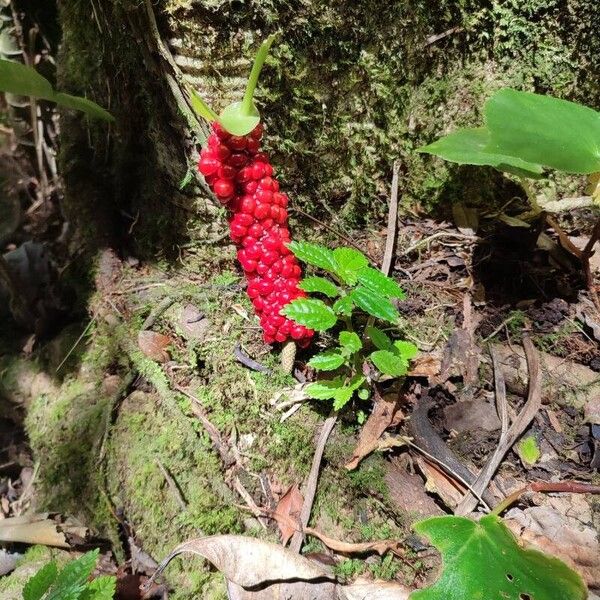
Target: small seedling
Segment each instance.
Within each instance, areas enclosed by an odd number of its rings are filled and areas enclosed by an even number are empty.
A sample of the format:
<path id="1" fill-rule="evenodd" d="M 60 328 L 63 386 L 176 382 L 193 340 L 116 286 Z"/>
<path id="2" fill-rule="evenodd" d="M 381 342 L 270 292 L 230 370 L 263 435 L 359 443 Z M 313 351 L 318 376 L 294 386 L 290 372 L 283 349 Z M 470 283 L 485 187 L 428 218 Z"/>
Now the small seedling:
<path id="1" fill-rule="evenodd" d="M 320 245 L 304 242 L 292 242 L 287 246 L 300 261 L 325 271 L 329 277 L 313 276 L 304 278 L 300 283 L 299 288 L 310 294 L 320 294 L 325 300 L 313 297 L 295 299 L 281 310 L 281 314 L 313 330 L 324 332 L 341 325 L 341 330 L 337 335 L 338 344 L 312 357 L 308 364 L 319 372 L 332 372 L 333 378 L 320 380 L 307 386 L 306 391 L 309 396 L 316 399 L 333 399 L 334 410 L 340 410 L 355 394 L 361 399 L 367 399 L 370 395 L 371 374 L 367 364 L 372 364 L 380 374 L 391 377 L 401 377 L 407 373 L 410 360 L 417 355 L 417 347 L 409 341 L 393 340 L 380 328 L 374 326 L 375 320 L 397 326 L 400 318 L 393 299 L 403 299 L 406 295 L 397 282 L 370 266 L 364 254 L 352 248 L 343 247 L 332 250 Z"/>

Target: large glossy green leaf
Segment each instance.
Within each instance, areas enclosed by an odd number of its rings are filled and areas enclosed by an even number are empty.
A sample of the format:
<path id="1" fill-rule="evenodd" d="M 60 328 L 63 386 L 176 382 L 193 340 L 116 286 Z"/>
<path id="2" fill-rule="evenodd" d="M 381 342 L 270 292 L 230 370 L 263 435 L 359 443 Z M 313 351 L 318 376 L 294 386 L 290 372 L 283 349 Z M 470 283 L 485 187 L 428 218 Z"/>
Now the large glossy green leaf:
<path id="1" fill-rule="evenodd" d="M 367 334 L 373 343 L 378 349 L 383 350 L 393 351 L 394 347 L 390 338 L 385 332 L 378 328 L 373 326 L 369 326 L 366 330 Z"/>
<path id="2" fill-rule="evenodd" d="M 370 355 L 370 358 L 373 363 L 381 373 L 395 377 L 398 377 L 406 374 L 408 367 L 408 362 L 396 353 L 386 350 L 377 350 Z"/>
<path id="3" fill-rule="evenodd" d="M 392 298 L 405 299 L 405 293 L 398 283 L 380 271 L 369 267 L 363 267 L 358 274 L 358 281 L 364 286 L 374 291 L 383 296 Z"/>
<path id="4" fill-rule="evenodd" d="M 487 515 L 478 522 L 462 517 L 452 516 L 434 517 L 415 524 L 414 529 L 429 540 L 442 553 L 443 569 L 441 576 L 432 586 L 412 593 L 409 600 L 493 600 L 584 600 L 587 596 L 587 590 L 580 576 L 559 560 L 535 550 L 522 548 L 502 521 L 494 515 Z"/>
<path id="5" fill-rule="evenodd" d="M 106 110 L 87 98 L 74 96 L 67 94 L 56 92 L 52 100 L 63 107 L 80 111 L 92 118 L 107 121 L 114 121 L 114 117 Z"/>
<path id="6" fill-rule="evenodd" d="M 376 292 L 361 285 L 354 289 L 351 294 L 352 300 L 356 305 L 369 314 L 375 317 L 392 323 L 396 323 L 399 317 L 398 312 L 389 299 L 376 293 Z"/>
<path id="7" fill-rule="evenodd" d="M 312 266 L 318 267 L 333 273 L 337 271 L 337 263 L 333 255 L 333 251 L 321 245 L 315 244 L 308 242 L 294 242 L 287 244 L 290 251 L 301 261 Z"/>
<path id="8" fill-rule="evenodd" d="M 524 177 L 539 178 L 543 170 L 541 166 L 533 161 L 527 161 L 517 156 L 504 153 L 490 146 L 491 139 L 489 130 L 483 127 L 479 128 L 461 129 L 443 137 L 428 145 L 418 149 L 419 152 L 435 155 L 451 162 L 462 164 L 489 166 Z"/>
<path id="9" fill-rule="evenodd" d="M 339 294 L 339 289 L 331 282 L 323 277 L 313 276 L 304 278 L 298 285 L 299 288 L 307 292 L 314 293 L 314 292 L 321 293 L 331 298 L 336 298 Z"/>
<path id="10" fill-rule="evenodd" d="M 324 331 L 334 326 L 337 321 L 337 317 L 331 308 L 320 300 L 312 298 L 298 298 L 289 303 L 281 310 L 281 314 L 289 318 L 302 325 L 318 331 Z"/>
<path id="11" fill-rule="evenodd" d="M 331 371 L 337 369 L 344 363 L 345 359 L 337 350 L 327 350 L 314 356 L 308 361 L 308 365 L 318 371 Z"/>
<path id="12" fill-rule="evenodd" d="M 578 104 L 555 98 L 511 89 L 503 89 L 494 94 L 486 103 L 485 114 L 491 137 L 491 145 L 498 150 L 524 160 L 567 172 L 584 174 L 600 171 L 600 113 L 590 108 Z"/>

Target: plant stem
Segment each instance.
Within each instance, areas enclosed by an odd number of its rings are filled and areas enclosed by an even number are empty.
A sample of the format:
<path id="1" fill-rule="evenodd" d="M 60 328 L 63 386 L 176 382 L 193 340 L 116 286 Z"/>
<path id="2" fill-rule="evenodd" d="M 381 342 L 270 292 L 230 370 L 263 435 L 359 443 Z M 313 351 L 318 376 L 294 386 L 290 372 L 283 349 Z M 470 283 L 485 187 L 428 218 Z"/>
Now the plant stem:
<path id="1" fill-rule="evenodd" d="M 258 82 L 259 76 L 271 46 L 275 38 L 274 34 L 268 37 L 261 45 L 257 53 L 248 81 L 244 97 L 241 106 L 241 113 L 249 116 L 253 114 L 253 107 L 254 109 L 253 98 L 254 92 Z"/>
<path id="2" fill-rule="evenodd" d="M 542 492 L 549 493 L 556 492 L 581 493 L 600 494 L 600 485 L 595 485 L 568 481 L 566 482 L 534 482 L 522 488 L 511 494 L 502 501 L 492 510 L 490 514 L 498 516 L 513 504 L 519 500 L 524 494 L 532 492 Z"/>

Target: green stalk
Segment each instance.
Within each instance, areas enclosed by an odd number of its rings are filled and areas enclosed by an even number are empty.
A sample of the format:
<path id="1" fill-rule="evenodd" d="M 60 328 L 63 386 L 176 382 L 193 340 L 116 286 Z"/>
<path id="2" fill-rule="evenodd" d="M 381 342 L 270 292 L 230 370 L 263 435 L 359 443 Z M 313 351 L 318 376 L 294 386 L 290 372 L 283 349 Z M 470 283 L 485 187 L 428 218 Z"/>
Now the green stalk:
<path id="1" fill-rule="evenodd" d="M 261 71 L 272 44 L 276 36 L 272 34 L 262 43 L 256 55 L 250 75 L 248 79 L 246 90 L 241 106 L 241 110 L 242 114 L 249 116 L 254 114 L 255 107 L 253 101 L 254 92 L 258 82 Z"/>

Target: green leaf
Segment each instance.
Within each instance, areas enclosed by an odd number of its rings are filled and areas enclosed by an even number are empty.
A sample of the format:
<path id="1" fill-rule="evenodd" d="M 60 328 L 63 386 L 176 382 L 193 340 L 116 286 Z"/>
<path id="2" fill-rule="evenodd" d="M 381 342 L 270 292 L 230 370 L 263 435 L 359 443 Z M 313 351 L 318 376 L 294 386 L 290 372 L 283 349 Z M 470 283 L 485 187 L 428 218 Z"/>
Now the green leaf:
<path id="1" fill-rule="evenodd" d="M 388 299 L 363 286 L 359 286 L 350 293 L 352 300 L 356 305 L 369 314 L 377 318 L 388 321 L 392 323 L 396 323 L 399 317 L 397 310 Z"/>
<path id="2" fill-rule="evenodd" d="M 418 349 L 412 342 L 401 340 L 399 340 L 394 342 L 393 346 L 398 354 L 400 356 L 407 361 L 408 361 L 415 357 L 418 353 Z"/>
<path id="3" fill-rule="evenodd" d="M 58 572 L 57 566 L 55 562 L 50 562 L 44 566 L 34 575 L 28 580 L 23 589 L 23 600 L 40 600 L 54 582 L 57 576 Z"/>
<path id="4" fill-rule="evenodd" d="M 297 323 L 318 331 L 324 331 L 334 326 L 337 321 L 337 317 L 331 308 L 320 300 L 312 298 L 297 298 L 285 306 L 279 313 L 293 320 Z"/>
<path id="5" fill-rule="evenodd" d="M 66 108 L 77 110 L 85 113 L 88 117 L 111 122 L 115 121 L 114 117 L 107 111 L 94 102 L 82 97 L 78 97 L 67 94 L 57 92 L 52 99 L 56 103 Z"/>
<path id="6" fill-rule="evenodd" d="M 533 435 L 529 435 L 518 442 L 517 447 L 517 452 L 522 460 L 526 465 L 532 466 L 538 461 L 541 456 L 541 452 L 536 437 Z"/>
<path id="7" fill-rule="evenodd" d="M 116 590 L 116 576 L 103 575 L 96 578 L 87 585 L 79 600 L 113 600 Z"/>
<path id="8" fill-rule="evenodd" d="M 0 91 L 25 96 L 33 96 L 41 99 L 52 100 L 54 95 L 54 91 L 49 81 L 42 76 L 33 68 L 17 62 L 0 59 Z"/>
<path id="9" fill-rule="evenodd" d="M 208 105 L 203 99 L 194 89 L 190 88 L 191 105 L 195 113 L 207 121 L 210 122 L 218 120 L 218 116 Z"/>
<path id="10" fill-rule="evenodd" d="M 308 396 L 314 399 L 331 399 L 335 398 L 336 394 L 344 385 L 343 381 L 341 377 L 336 377 L 335 379 L 329 380 L 323 380 L 312 383 L 305 388 L 305 390 Z"/>
<path id="11" fill-rule="evenodd" d="M 373 326 L 366 327 L 366 332 L 369 337 L 373 343 L 378 349 L 383 350 L 394 351 L 394 347 L 391 340 L 385 332 L 378 328 Z"/>
<path id="12" fill-rule="evenodd" d="M 337 411 L 344 407 L 352 397 L 354 393 L 362 384 L 365 380 L 365 377 L 360 375 L 355 375 L 348 384 L 336 391 L 334 398 L 333 408 Z"/>
<path id="13" fill-rule="evenodd" d="M 370 359 L 380 372 L 387 375 L 398 377 L 406 374 L 408 365 L 407 361 L 393 352 L 386 350 L 377 350 L 370 355 Z"/>
<path id="14" fill-rule="evenodd" d="M 347 295 L 337 300 L 333 305 L 333 309 L 335 313 L 345 316 L 351 316 L 354 304 L 353 304 L 351 296 Z"/>
<path id="15" fill-rule="evenodd" d="M 337 263 L 331 250 L 323 246 L 306 242 L 292 242 L 287 245 L 290 250 L 300 261 L 313 266 L 321 268 L 332 273 L 336 273 Z"/>
<path id="16" fill-rule="evenodd" d="M 362 347 L 362 343 L 358 335 L 355 332 L 343 331 L 339 333 L 339 340 L 340 344 L 344 350 L 346 350 L 348 354 L 353 354 L 359 351 Z"/>
<path id="17" fill-rule="evenodd" d="M 541 165 L 526 161 L 518 157 L 504 154 L 489 147 L 491 138 L 489 130 L 485 128 L 471 128 L 458 130 L 445 136 L 426 146 L 419 148 L 418 152 L 426 153 L 438 156 L 448 161 L 463 164 L 489 166 L 524 177 L 539 178 L 543 170 Z"/>
<path id="18" fill-rule="evenodd" d="M 52 589 L 45 600 L 62 600 L 65 598 L 73 596 L 78 597 L 85 586 L 89 577 L 93 570 L 99 554 L 99 550 L 95 549 L 86 553 L 78 559 L 70 562 L 62 569 L 56 578 Z"/>
<path id="19" fill-rule="evenodd" d="M 362 400 L 367 400 L 370 396 L 370 392 L 369 390 L 365 388 L 360 388 L 357 393 L 358 397 Z"/>
<path id="20" fill-rule="evenodd" d="M 367 266 L 368 262 L 367 258 L 360 252 L 352 248 L 346 248 L 337 248 L 332 252 L 337 265 L 336 274 L 346 283 L 350 285 L 355 285 L 358 280 L 358 271 Z"/>
<path id="21" fill-rule="evenodd" d="M 344 363 L 345 359 L 340 353 L 335 350 L 328 350 L 314 356 L 309 360 L 308 365 L 318 371 L 331 371 L 336 369 Z"/>
<path id="22" fill-rule="evenodd" d="M 524 160 L 567 172 L 584 174 L 600 171 L 600 113 L 590 108 L 571 102 L 551 97 L 509 89 L 503 89 L 494 94 L 485 105 L 485 114 L 491 137 L 492 146 L 501 151 Z"/>
<path id="23" fill-rule="evenodd" d="M 358 281 L 364 286 L 383 296 L 394 298 L 403 299 L 406 297 L 404 292 L 398 283 L 378 270 L 368 267 L 364 267 L 358 274 Z"/>
<path id="24" fill-rule="evenodd" d="M 32 67 L 16 62 L 0 59 L 0 91 L 23 96 L 30 96 L 51 101 L 65 107 L 83 112 L 90 117 L 114 122 L 114 117 L 103 108 L 88 99 L 57 92 L 53 89 L 49 81 L 42 76 Z"/>
<path id="25" fill-rule="evenodd" d="M 336 298 L 339 294 L 339 290 L 333 283 L 322 277 L 314 276 L 305 278 L 299 283 L 298 287 L 307 292 L 313 292 L 321 293 L 331 298 Z"/>
<path id="26" fill-rule="evenodd" d="M 443 572 L 435 584 L 427 588 L 413 592 L 409 600 L 469 600 L 478 598 L 485 600 L 497 599 L 510 600 L 584 600 L 587 596 L 586 587 L 580 576 L 559 560 L 536 550 L 522 548 L 502 521 L 496 515 L 486 515 L 478 522 L 462 517 L 452 516 L 434 517 L 417 523 L 413 526 L 417 533 L 426 537 L 441 552 L 443 561 Z"/>

